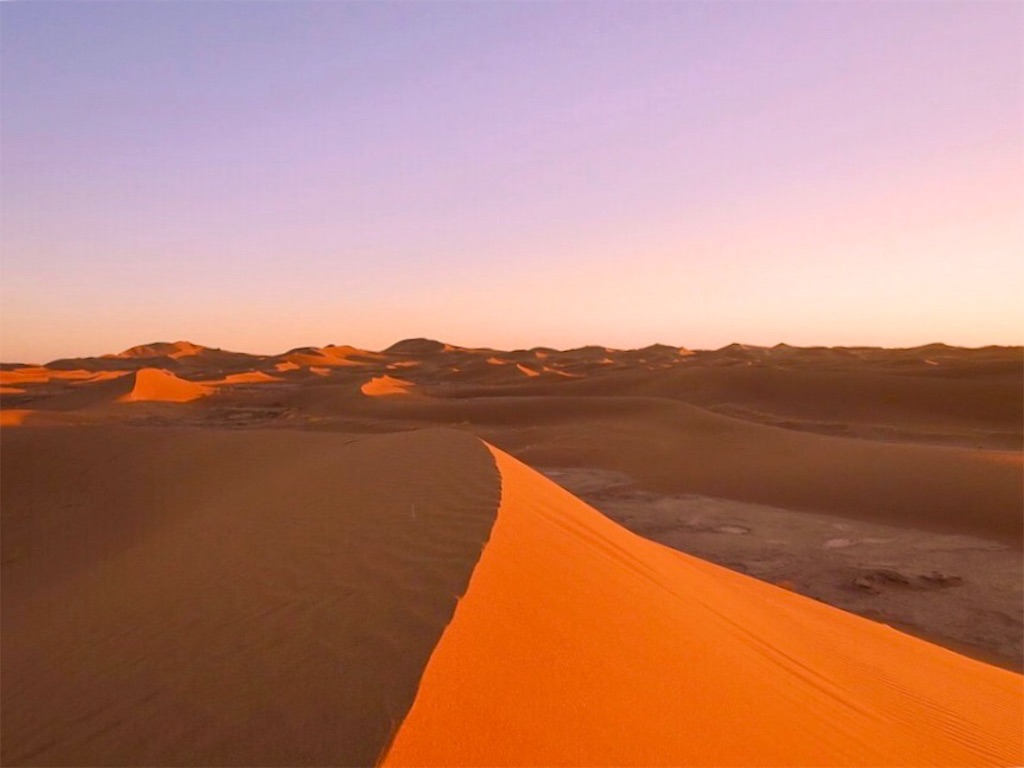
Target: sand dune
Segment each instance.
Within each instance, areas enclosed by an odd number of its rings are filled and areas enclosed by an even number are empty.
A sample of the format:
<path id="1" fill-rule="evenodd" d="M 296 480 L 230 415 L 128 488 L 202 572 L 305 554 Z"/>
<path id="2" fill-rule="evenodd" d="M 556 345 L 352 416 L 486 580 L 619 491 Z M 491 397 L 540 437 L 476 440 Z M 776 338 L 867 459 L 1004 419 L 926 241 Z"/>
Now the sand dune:
<path id="1" fill-rule="evenodd" d="M 378 353 L 340 344 L 295 349 L 280 355 L 250 355 L 181 342 L 142 345 L 130 356 L 59 360 L 42 367 L 0 363 L 0 412 L 8 425 L 17 420 L 28 426 L 141 424 L 229 429 L 273 428 L 283 432 L 311 430 L 371 434 L 449 426 L 473 433 L 531 465 L 620 474 L 638 500 L 630 515 L 639 531 L 663 522 L 662 505 L 680 505 L 692 517 L 704 503 L 763 505 L 801 515 L 835 517 L 835 525 L 880 525 L 914 532 L 892 544 L 885 562 L 874 562 L 869 548 L 843 550 L 854 573 L 829 589 L 845 590 L 858 574 L 898 569 L 920 533 L 977 538 L 1011 558 L 1024 540 L 1024 357 L 1020 348 L 960 349 L 937 344 L 913 349 L 758 347 L 731 345 L 720 350 L 694 350 L 663 343 L 629 351 L 594 345 L 565 351 L 544 347 L 503 351 L 412 338 Z M 940 638 L 956 649 L 972 643 L 987 654 L 1021 647 L 1024 613 L 989 575 L 954 570 L 966 586 L 953 588 L 959 605 L 970 592 L 975 611 L 938 616 L 939 602 L 901 595 L 907 611 L 897 616 L 887 595 L 870 593 L 855 605 L 865 615 L 907 622 L 923 635 Z M 161 369 L 153 393 L 172 400 L 119 402 L 151 374 L 139 370 Z M 174 375 L 191 397 L 204 385 L 210 395 L 178 402 L 162 387 Z M 789 575 L 809 595 L 814 573 Z M 671 544 L 686 551 L 694 542 L 682 528 Z M 720 556 L 735 569 L 757 571 L 757 564 Z M 1020 670 L 1024 661 L 1012 654 L 999 662 Z M 366 396 L 364 384 L 371 391 L 394 392 L 395 396 Z M 701 551 L 714 558 L 713 541 Z"/>
<path id="2" fill-rule="evenodd" d="M 521 373 L 528 377 L 536 377 L 540 376 L 540 372 L 536 370 L 522 364 L 517 364 L 516 367 Z"/>
<path id="3" fill-rule="evenodd" d="M 194 356 L 203 352 L 206 348 L 187 341 L 178 341 L 173 343 L 159 342 L 146 345 L 139 345 L 128 349 L 114 356 L 116 357 L 125 358 L 149 358 L 165 356 L 175 358 Z"/>
<path id="4" fill-rule="evenodd" d="M 1020 727 L 1023 715 L 1020 676 L 978 663 L 879 625 L 657 545 L 626 532 L 506 454 L 492 448 L 501 477 L 502 497 L 494 529 L 463 597 L 428 664 L 417 697 L 383 765 L 932 765 L 1019 764 L 1024 757 Z"/>
<path id="5" fill-rule="evenodd" d="M 414 386 L 412 382 L 387 375 L 383 375 L 372 379 L 364 383 L 360 388 L 361 392 L 365 395 L 373 397 L 385 396 L 404 395 L 409 393 L 410 389 Z"/>
<path id="6" fill-rule="evenodd" d="M 323 350 L 312 348 L 291 352 L 284 356 L 284 362 L 290 363 L 298 367 L 309 367 L 313 366 L 322 368 L 352 366 L 358 366 L 362 363 L 343 356 L 327 354 Z"/>
<path id="7" fill-rule="evenodd" d="M 248 384 L 274 382 L 282 381 L 280 378 L 261 371 L 249 371 L 249 372 L 230 374 L 219 380 L 203 382 L 204 384 L 212 386 L 242 384 Z"/>
<path id="8" fill-rule="evenodd" d="M 103 371 L 132 371 L 144 368 L 156 368 L 188 373 L 202 371 L 234 372 L 253 368 L 264 358 L 260 356 L 209 347 L 187 341 L 157 342 L 136 346 L 119 353 L 102 355 L 97 357 L 71 358 L 54 360 L 46 364 L 46 368 L 52 371 L 81 369 L 92 372 Z"/>
<path id="9" fill-rule="evenodd" d="M 82 380 L 91 378 L 96 375 L 94 372 L 82 369 L 74 370 L 54 370 L 41 366 L 31 366 L 10 370 L 0 370 L 0 384 L 38 384 L 47 383 L 53 380 Z"/>
<path id="10" fill-rule="evenodd" d="M 348 345 L 336 345 L 332 344 L 324 347 L 321 350 L 324 354 L 335 357 L 342 358 L 358 358 L 365 362 L 386 359 L 386 355 L 380 353 L 362 349 Z"/>
<path id="11" fill-rule="evenodd" d="M 144 368 L 131 375 L 132 389 L 118 399 L 122 402 L 154 401 L 169 402 L 188 402 L 208 395 L 213 391 L 210 387 L 181 379 L 169 372 L 158 369 Z"/>
<path id="12" fill-rule="evenodd" d="M 432 429 L 382 436 L 287 430 L 233 430 L 106 427 L 3 430 L 1 515 L 2 579 L 2 758 L 4 765 L 371 765 L 552 765 L 969 765 L 1021 763 L 1022 678 L 632 535 L 513 458 L 464 432 Z"/>
<path id="13" fill-rule="evenodd" d="M 650 490 L 669 493 L 688 492 L 948 531 L 996 537 L 1017 543 L 1024 539 L 1020 508 L 1024 485 L 1017 453 L 859 440 L 781 429 L 709 412 L 686 404 L 656 398 L 480 396 L 456 399 L 437 398 L 394 405 L 393 409 L 364 414 L 395 430 L 446 423 L 466 427 L 533 464 L 548 466 L 591 466 L 624 472 Z M 352 418 L 364 416 L 357 406 L 326 390 L 305 396 L 300 407 L 321 414 L 338 413 L 343 407 Z"/>
<path id="14" fill-rule="evenodd" d="M 109 380 L 116 379 L 129 374 L 129 371 L 100 371 L 83 380 L 73 382 L 73 386 L 81 386 Z"/>
<path id="15" fill-rule="evenodd" d="M 0 411 L 0 426 L 8 427 L 13 426 L 21 426 L 32 413 L 32 411 L 23 409 L 4 409 Z"/>
<path id="16" fill-rule="evenodd" d="M 397 355 L 428 356 L 443 353 L 455 349 L 452 346 L 438 341 L 422 338 L 404 340 L 396 343 L 384 350 L 384 354 Z"/>
<path id="17" fill-rule="evenodd" d="M 30 429 L 3 431 L 2 575 L 2 764 L 8 765 L 373 765 L 414 698 L 420 675 L 469 578 L 494 519 L 500 494 L 492 458 L 478 439 L 453 431 L 434 431 L 370 438 L 342 434 L 129 428 Z"/>

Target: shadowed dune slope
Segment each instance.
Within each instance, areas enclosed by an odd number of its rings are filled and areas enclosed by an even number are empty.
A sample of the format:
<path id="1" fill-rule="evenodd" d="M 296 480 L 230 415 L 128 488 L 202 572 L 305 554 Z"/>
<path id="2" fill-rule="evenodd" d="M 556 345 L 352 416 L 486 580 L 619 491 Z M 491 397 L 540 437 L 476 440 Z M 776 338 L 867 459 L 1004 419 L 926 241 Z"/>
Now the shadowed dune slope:
<path id="1" fill-rule="evenodd" d="M 2 764 L 10 765 L 373 765 L 410 706 L 425 664 L 469 579 L 495 518 L 500 492 L 493 459 L 481 441 L 467 434 L 442 429 L 377 437 L 319 433 L 97 427 L 72 429 L 3 430 L 2 438 Z"/>
<path id="2" fill-rule="evenodd" d="M 494 530 L 454 616 L 428 664 L 415 701 L 384 761 L 384 765 L 956 765 L 1021 764 L 1022 683 L 1021 676 L 977 662 L 891 629 L 636 537 L 506 454 L 494 449 L 503 490 Z"/>

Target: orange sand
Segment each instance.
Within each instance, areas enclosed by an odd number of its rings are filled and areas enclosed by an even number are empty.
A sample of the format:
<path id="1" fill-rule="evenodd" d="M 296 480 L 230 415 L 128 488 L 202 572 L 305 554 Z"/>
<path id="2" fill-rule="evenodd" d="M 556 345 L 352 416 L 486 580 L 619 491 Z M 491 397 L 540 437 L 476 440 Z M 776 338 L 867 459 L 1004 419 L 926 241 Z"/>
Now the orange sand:
<path id="1" fill-rule="evenodd" d="M 563 377 L 570 378 L 582 378 L 582 374 L 575 374 L 553 368 L 549 366 L 543 366 L 542 370 L 545 372 L 550 373 L 556 374 Z"/>
<path id="2" fill-rule="evenodd" d="M 387 375 L 384 375 L 379 377 L 375 377 L 363 384 L 360 389 L 363 394 L 372 397 L 382 396 L 403 395 L 408 394 L 410 388 L 414 386 L 412 382 Z"/>
<path id="3" fill-rule="evenodd" d="M 221 380 L 205 382 L 214 386 L 223 385 L 275 382 L 281 381 L 281 379 L 261 371 L 249 371 L 227 375 Z"/>
<path id="4" fill-rule="evenodd" d="M 52 370 L 43 366 L 33 366 L 17 369 L 0 371 L 0 384 L 26 384 L 47 383 L 55 379 L 71 379 L 88 379 L 94 376 L 94 372 L 80 369 L 72 370 Z"/>
<path id="5" fill-rule="evenodd" d="M 522 364 L 517 364 L 517 369 L 528 377 L 536 377 L 540 375 L 539 372 L 526 366 Z"/>
<path id="6" fill-rule="evenodd" d="M 21 394 L 26 392 L 26 390 L 21 388 L 8 386 L 0 386 L 0 394 Z"/>
<path id="7" fill-rule="evenodd" d="M 313 348 L 309 350 L 291 353 L 286 356 L 285 360 L 301 367 L 317 366 L 322 367 L 338 367 L 361 366 L 366 364 L 356 360 L 347 359 L 352 355 L 375 357 L 375 353 L 368 353 L 353 347 L 330 346 L 326 348 Z"/>
<path id="8" fill-rule="evenodd" d="M 290 361 L 285 361 L 275 365 L 275 369 L 278 371 L 283 372 L 294 370 L 299 370 L 300 366 Z"/>
<path id="9" fill-rule="evenodd" d="M 386 765 L 937 765 L 1022 764 L 1022 681 L 1019 675 L 980 663 L 886 627 L 634 536 L 505 453 L 492 448 L 502 481 L 502 498 L 496 522 L 466 592 L 424 672 L 418 695 L 382 764 Z"/>
<path id="10" fill-rule="evenodd" d="M 182 379 L 164 370 L 152 368 L 143 368 L 135 373 L 133 390 L 117 399 L 122 402 L 152 401 L 175 402 L 188 402 L 209 395 L 213 390 L 208 386 Z"/>
<path id="11" fill-rule="evenodd" d="M 204 351 L 204 347 L 192 343 L 187 341 L 179 341 L 173 345 L 177 348 L 168 355 L 174 359 L 178 359 L 197 355 Z"/>
<path id="12" fill-rule="evenodd" d="M 30 410 L 20 409 L 2 409 L 0 412 L 0 426 L 19 426 L 23 424 L 26 418 L 34 412 Z"/>

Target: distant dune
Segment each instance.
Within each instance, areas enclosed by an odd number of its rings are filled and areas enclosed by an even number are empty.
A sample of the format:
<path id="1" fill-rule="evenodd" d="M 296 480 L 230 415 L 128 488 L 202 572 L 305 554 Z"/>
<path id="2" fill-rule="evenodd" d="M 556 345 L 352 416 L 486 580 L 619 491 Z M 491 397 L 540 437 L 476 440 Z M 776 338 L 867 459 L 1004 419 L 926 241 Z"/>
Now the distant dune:
<path id="1" fill-rule="evenodd" d="M 181 379 L 169 372 L 153 368 L 145 368 L 136 372 L 129 377 L 132 386 L 130 391 L 117 399 L 123 402 L 154 401 L 183 403 L 198 399 L 212 393 L 210 387 Z"/>
<path id="2" fill-rule="evenodd" d="M 361 391 L 364 395 L 373 396 L 385 396 L 402 395 L 407 394 L 414 385 L 409 381 L 387 375 L 383 375 L 372 379 L 361 385 Z"/>
<path id="3" fill-rule="evenodd" d="M 2 407 L 48 414 L 46 423 L 63 420 L 115 423 L 131 414 L 107 408 L 111 401 L 173 403 L 192 408 L 190 423 L 245 425 L 396 431 L 434 425 L 460 425 L 531 462 L 552 465 L 585 465 L 625 472 L 653 491 L 695 493 L 1002 537 L 1023 542 L 1021 458 L 1024 441 L 1024 359 L 1021 348 L 959 349 L 938 344 L 912 349 L 757 347 L 734 344 L 717 351 L 691 351 L 677 345 L 657 344 L 637 350 L 615 350 L 599 345 L 564 351 L 547 348 L 514 351 L 472 350 L 429 339 L 410 339 L 378 353 L 333 343 L 264 357 L 213 349 L 185 341 L 140 345 L 111 358 L 82 359 L 69 366 L 3 366 Z M 263 395 L 255 387 L 239 393 L 226 384 L 274 383 Z M 157 360 L 168 367 L 108 368 Z M 391 396 L 414 392 L 416 399 Z"/>
<path id="4" fill-rule="evenodd" d="M 219 380 L 204 382 L 204 384 L 213 386 L 222 385 L 247 384 L 274 382 L 281 381 L 280 377 L 275 376 L 261 371 L 250 371 L 248 372 L 230 374 Z"/>

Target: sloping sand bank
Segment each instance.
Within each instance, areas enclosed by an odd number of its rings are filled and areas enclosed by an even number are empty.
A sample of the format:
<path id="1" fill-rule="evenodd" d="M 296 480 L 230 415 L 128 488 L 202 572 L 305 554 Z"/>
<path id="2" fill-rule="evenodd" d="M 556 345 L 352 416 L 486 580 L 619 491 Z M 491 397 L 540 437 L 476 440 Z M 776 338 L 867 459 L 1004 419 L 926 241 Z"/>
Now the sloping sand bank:
<path id="1" fill-rule="evenodd" d="M 7 429 L 2 432 L 2 760 L 3 765 L 372 765 L 412 703 L 424 665 L 464 590 L 496 514 L 500 491 L 492 457 L 478 439 L 444 429 L 366 439 L 343 434 L 131 428 Z"/>
<path id="2" fill-rule="evenodd" d="M 492 448 L 502 478 L 502 500 L 494 530 L 462 600 L 427 667 L 417 698 L 383 764 L 388 765 L 956 765 L 1019 764 L 1024 758 L 1021 741 L 1022 683 L 1021 676 L 977 662 L 888 628 L 636 537 L 505 453 Z"/>
<path id="3" fill-rule="evenodd" d="M 169 402 L 187 402 L 207 396 L 213 391 L 210 387 L 182 379 L 167 371 L 153 368 L 144 368 L 131 375 L 130 380 L 132 384 L 132 389 L 118 399 L 124 402 L 152 401 Z"/>

